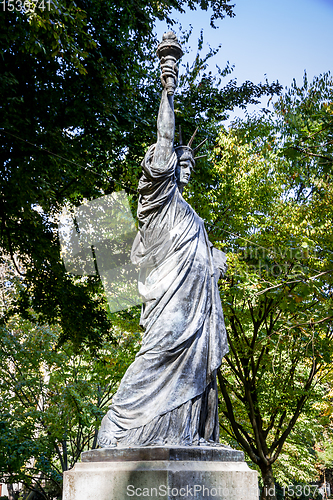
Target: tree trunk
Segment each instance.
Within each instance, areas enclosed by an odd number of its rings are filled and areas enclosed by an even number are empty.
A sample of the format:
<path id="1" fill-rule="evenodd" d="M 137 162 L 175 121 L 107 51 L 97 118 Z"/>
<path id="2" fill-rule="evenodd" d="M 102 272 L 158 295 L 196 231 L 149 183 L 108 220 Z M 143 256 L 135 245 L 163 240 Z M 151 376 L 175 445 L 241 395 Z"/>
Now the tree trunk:
<path id="1" fill-rule="evenodd" d="M 276 489 L 273 474 L 271 465 L 267 467 L 261 469 L 262 476 L 263 482 L 263 486 L 260 497 L 260 500 L 276 500 Z"/>
<path id="2" fill-rule="evenodd" d="M 13 485 L 9 483 L 7 484 L 6 484 L 8 492 L 8 500 L 16 500 L 16 499 L 13 487 Z"/>

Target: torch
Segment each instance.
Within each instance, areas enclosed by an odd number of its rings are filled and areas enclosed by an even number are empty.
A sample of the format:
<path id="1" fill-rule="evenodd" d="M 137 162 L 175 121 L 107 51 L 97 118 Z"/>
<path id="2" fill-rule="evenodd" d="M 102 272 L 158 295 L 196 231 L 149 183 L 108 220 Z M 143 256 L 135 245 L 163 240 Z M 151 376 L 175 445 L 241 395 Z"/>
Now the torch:
<path id="1" fill-rule="evenodd" d="M 178 75 L 177 61 L 183 56 L 183 52 L 175 34 L 171 31 L 163 34 L 162 41 L 158 46 L 156 53 L 160 60 L 161 71 L 162 73 L 161 78 L 165 80 L 167 93 L 169 95 L 173 95 L 175 91 L 177 84 L 177 73 Z"/>

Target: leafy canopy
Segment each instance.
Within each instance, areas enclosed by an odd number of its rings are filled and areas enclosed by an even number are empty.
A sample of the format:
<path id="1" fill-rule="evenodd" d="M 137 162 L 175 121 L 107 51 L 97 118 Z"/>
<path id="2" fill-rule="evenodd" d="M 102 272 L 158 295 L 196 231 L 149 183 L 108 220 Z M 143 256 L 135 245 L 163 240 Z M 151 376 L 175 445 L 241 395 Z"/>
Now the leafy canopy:
<path id="1" fill-rule="evenodd" d="M 310 85 L 305 78 L 303 87 L 292 86 L 287 93 L 279 98 L 272 114 L 257 115 L 235 123 L 228 132 L 221 130 L 212 159 L 210 175 L 205 189 L 188 190 L 188 197 L 205 220 L 211 242 L 228 252 L 229 271 L 227 279 L 220 284 L 222 301 L 225 313 L 230 351 L 219 374 L 219 380 L 223 398 L 221 406 L 221 426 L 228 437 L 242 447 L 261 471 L 265 486 L 273 483 L 273 465 L 281 481 L 291 480 L 281 464 L 286 463 L 285 453 L 296 446 L 303 457 L 314 463 L 313 439 L 318 429 L 306 433 L 304 423 L 320 418 L 321 407 L 317 405 L 324 393 L 322 382 L 330 373 L 333 353 L 332 262 L 332 145 L 333 120 L 332 111 L 333 83 L 329 73 L 316 78 Z M 306 470 L 299 464 L 299 479 L 306 477 Z M 302 447 L 298 435 L 308 436 Z"/>

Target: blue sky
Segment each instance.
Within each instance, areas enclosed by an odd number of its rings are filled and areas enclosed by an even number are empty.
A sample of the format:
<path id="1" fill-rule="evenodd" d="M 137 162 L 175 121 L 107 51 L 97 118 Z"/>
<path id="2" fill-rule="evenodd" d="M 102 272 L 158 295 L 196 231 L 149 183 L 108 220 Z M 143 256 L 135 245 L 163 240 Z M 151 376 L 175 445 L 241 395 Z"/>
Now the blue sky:
<path id="1" fill-rule="evenodd" d="M 266 76 L 270 82 L 278 79 L 283 86 L 289 86 L 294 77 L 298 84 L 302 83 L 303 75 L 305 69 L 310 80 L 315 76 L 333 69 L 333 0 L 237 0 L 234 11 L 236 15 L 233 19 L 227 18 L 218 22 L 219 29 L 209 28 L 210 13 L 194 11 L 188 11 L 185 15 L 174 14 L 185 29 L 191 24 L 193 28 L 193 34 L 191 38 L 193 45 L 193 52 L 187 56 L 189 61 L 194 59 L 196 51 L 196 41 L 201 29 L 204 29 L 204 41 L 215 47 L 221 43 L 222 47 L 210 65 L 213 71 L 216 63 L 224 69 L 227 60 L 236 67 L 230 77 L 236 78 L 239 84 L 246 80 L 258 83 L 265 80 Z M 166 23 L 158 23 L 157 32 L 160 38 L 162 34 L 167 28 Z"/>

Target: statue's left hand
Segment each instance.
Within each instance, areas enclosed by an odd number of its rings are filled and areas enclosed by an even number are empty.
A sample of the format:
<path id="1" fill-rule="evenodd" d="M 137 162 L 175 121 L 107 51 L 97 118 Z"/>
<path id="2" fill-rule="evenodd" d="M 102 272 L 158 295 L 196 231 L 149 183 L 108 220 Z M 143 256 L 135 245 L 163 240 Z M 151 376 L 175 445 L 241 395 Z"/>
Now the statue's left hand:
<path id="1" fill-rule="evenodd" d="M 218 279 L 224 276 L 226 272 L 228 267 L 227 262 L 227 257 L 225 253 L 219 250 L 214 247 L 212 247 L 212 254 L 215 270 L 216 268 L 217 274 L 217 279 Z"/>

